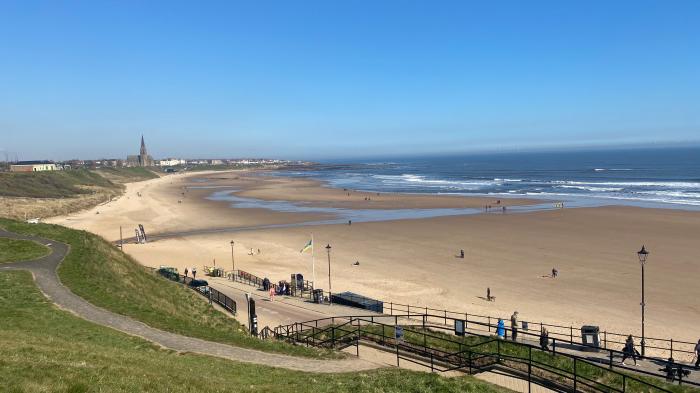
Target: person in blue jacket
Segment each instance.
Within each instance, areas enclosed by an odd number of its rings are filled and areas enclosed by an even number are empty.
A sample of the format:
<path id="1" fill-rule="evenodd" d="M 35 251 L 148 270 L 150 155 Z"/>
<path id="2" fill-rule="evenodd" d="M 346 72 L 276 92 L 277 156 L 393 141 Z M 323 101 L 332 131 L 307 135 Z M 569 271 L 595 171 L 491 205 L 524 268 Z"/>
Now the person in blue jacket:
<path id="1" fill-rule="evenodd" d="M 498 320 L 497 327 L 497 333 L 498 337 L 502 339 L 505 338 L 505 324 L 503 320 L 499 318 Z"/>

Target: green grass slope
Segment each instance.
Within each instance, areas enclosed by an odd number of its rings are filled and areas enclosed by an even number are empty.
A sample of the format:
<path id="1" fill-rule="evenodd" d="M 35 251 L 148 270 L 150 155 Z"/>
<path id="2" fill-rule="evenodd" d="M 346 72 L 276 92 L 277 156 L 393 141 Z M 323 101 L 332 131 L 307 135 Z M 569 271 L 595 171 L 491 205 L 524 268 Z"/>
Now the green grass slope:
<path id="1" fill-rule="evenodd" d="M 110 168 L 108 167 L 104 167 L 95 171 L 100 175 L 115 183 L 123 183 L 141 181 L 159 177 L 157 174 L 148 169 L 140 167 Z"/>
<path id="2" fill-rule="evenodd" d="M 405 392 L 506 392 L 506 390 L 468 377 L 444 378 L 431 374 L 392 369 L 386 369 L 360 373 L 328 374 L 305 373 L 235 362 L 199 355 L 177 353 L 160 349 L 144 340 L 87 322 L 55 307 L 41 294 L 33 283 L 30 273 L 22 271 L 0 272 L 0 309 L 4 311 L 0 323 L 0 388 L 2 392 L 53 392 L 62 393 L 93 392 L 279 392 Z"/>
<path id="3" fill-rule="evenodd" d="M 40 244 L 31 241 L 10 239 L 6 238 L 0 238 L 0 263 L 32 260 L 48 254 L 50 250 L 46 247 Z"/>
<path id="4" fill-rule="evenodd" d="M 165 279 L 148 271 L 136 261 L 99 237 L 84 231 L 78 231 L 56 225 L 40 224 L 27 224 L 0 218 L 0 226 L 13 232 L 40 236 L 69 244 L 71 250 L 59 267 L 58 272 L 61 282 L 73 292 L 93 304 L 119 314 L 126 315 L 159 329 L 192 337 L 244 347 L 308 357 L 337 357 L 338 354 L 275 341 L 263 341 L 250 337 L 237 321 L 209 305 L 204 298 L 182 285 Z"/>
<path id="5" fill-rule="evenodd" d="M 63 198 L 83 194 L 88 194 L 93 192 L 83 187 L 99 187 L 118 190 L 121 186 L 113 183 L 97 173 L 84 169 L 77 169 L 76 170 L 21 173 L 0 173 L 0 196 L 40 198 Z"/>

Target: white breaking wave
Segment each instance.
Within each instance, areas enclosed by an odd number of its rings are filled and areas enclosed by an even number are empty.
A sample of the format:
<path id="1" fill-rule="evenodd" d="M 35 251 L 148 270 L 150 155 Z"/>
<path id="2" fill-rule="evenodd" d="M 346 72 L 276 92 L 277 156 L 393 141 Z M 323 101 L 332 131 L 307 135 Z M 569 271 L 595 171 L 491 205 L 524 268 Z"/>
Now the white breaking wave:
<path id="1" fill-rule="evenodd" d="M 429 179 L 422 175 L 406 174 L 401 175 L 372 175 L 373 178 L 381 180 L 385 183 L 399 184 L 420 185 L 428 187 L 438 188 L 445 187 L 474 189 L 502 184 L 500 182 L 485 180 L 461 180 Z"/>
<path id="2" fill-rule="evenodd" d="M 638 182 L 594 182 L 572 181 L 552 181 L 551 184 L 579 185 L 602 186 L 643 187 L 657 187 L 680 188 L 695 188 L 700 189 L 700 183 L 696 182 L 674 182 L 670 181 L 650 182 L 646 182 L 642 181 Z"/>
<path id="3" fill-rule="evenodd" d="M 624 188 L 608 187 L 581 186 L 575 185 L 562 185 L 558 186 L 555 186 L 555 188 L 562 188 L 577 189 L 594 192 L 615 192 L 624 190 Z"/>

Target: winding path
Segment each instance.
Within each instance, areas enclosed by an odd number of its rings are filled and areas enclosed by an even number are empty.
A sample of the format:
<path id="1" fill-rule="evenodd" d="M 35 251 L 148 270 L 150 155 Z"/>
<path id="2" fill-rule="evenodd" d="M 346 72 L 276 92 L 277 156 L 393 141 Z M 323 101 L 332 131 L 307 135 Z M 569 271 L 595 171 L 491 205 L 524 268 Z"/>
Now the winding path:
<path id="1" fill-rule="evenodd" d="M 376 369 L 382 365 L 355 358 L 340 360 L 320 360 L 294 357 L 285 355 L 270 353 L 228 345 L 180 335 L 159 330 L 131 318 L 111 312 L 95 306 L 73 293 L 61 283 L 56 270 L 70 249 L 66 244 L 39 237 L 22 235 L 0 229 L 0 237 L 35 241 L 52 249 L 49 255 L 30 261 L 23 261 L 0 264 L 0 271 L 14 269 L 24 269 L 33 273 L 37 286 L 47 297 L 59 307 L 89 321 L 132 335 L 140 337 L 169 349 L 218 357 L 241 362 L 251 363 L 300 371 L 329 373 L 348 372 Z"/>

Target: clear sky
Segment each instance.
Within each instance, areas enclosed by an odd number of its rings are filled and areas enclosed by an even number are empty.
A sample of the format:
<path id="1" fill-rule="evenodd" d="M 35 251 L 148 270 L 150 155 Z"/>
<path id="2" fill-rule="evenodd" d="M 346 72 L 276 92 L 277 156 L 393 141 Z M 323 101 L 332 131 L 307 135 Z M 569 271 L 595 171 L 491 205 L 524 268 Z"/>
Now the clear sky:
<path id="1" fill-rule="evenodd" d="M 23 159 L 120 158 L 136 153 L 142 132 L 153 156 L 216 157 L 260 156 L 308 159 L 543 147 L 700 141 L 700 1 L 417 1 L 190 1 L 5 1 L 0 2 L 0 148 Z"/>

